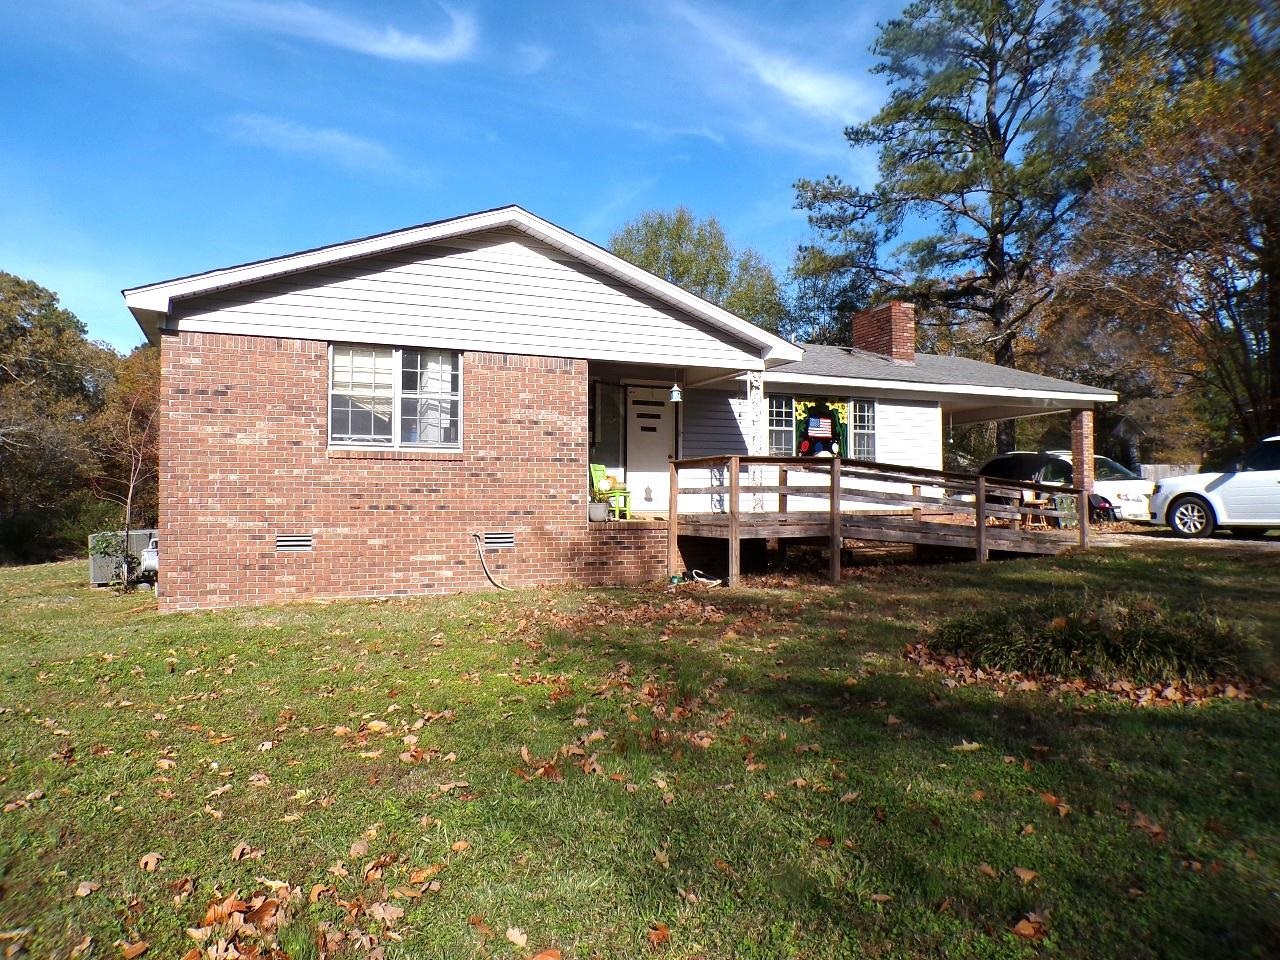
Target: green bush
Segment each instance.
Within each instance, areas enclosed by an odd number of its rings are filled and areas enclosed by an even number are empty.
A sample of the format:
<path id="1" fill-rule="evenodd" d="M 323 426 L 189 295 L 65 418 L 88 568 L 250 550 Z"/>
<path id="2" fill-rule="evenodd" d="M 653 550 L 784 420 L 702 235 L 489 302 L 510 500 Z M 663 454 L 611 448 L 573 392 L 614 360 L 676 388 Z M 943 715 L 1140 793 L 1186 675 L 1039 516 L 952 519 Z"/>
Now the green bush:
<path id="1" fill-rule="evenodd" d="M 1135 595 L 1104 597 L 1059 592 L 1030 601 L 971 613 L 944 621 L 928 644 L 933 650 L 967 655 L 974 666 L 1033 675 L 1109 682 L 1122 679 L 1144 684 L 1182 680 L 1198 683 L 1220 678 L 1257 677 L 1264 666 L 1263 647 L 1254 630 L 1242 623 L 1225 620 L 1206 609 L 1174 610 L 1155 598 Z"/>

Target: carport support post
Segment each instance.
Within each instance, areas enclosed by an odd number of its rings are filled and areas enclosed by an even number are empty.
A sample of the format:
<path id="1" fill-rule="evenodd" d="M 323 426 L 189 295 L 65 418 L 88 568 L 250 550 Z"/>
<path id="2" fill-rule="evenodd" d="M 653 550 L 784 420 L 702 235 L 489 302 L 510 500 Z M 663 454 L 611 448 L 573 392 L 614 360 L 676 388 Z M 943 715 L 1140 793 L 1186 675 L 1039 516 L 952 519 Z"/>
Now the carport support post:
<path id="1" fill-rule="evenodd" d="M 1094 413 L 1092 409 L 1081 409 L 1074 412 L 1072 420 L 1072 460 L 1074 485 L 1088 494 L 1093 493 L 1095 476 L 1094 453 Z"/>
<path id="2" fill-rule="evenodd" d="M 1095 469 L 1094 458 L 1094 413 L 1091 408 L 1075 410 L 1072 420 L 1072 460 L 1074 485 L 1081 490 L 1077 507 L 1081 547 L 1088 547 L 1090 513 L 1089 500 L 1094 488 Z"/>

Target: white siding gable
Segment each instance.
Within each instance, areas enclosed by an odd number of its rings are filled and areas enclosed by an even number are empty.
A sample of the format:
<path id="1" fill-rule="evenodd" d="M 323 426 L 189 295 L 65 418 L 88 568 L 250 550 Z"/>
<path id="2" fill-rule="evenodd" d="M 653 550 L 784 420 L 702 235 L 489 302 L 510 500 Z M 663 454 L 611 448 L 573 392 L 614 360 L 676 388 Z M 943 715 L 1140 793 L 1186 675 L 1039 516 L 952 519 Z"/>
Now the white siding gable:
<path id="1" fill-rule="evenodd" d="M 174 302 L 171 323 L 180 330 L 416 346 L 713 368 L 762 369 L 759 350 L 514 229 L 502 229 L 403 251 L 334 264 Z"/>

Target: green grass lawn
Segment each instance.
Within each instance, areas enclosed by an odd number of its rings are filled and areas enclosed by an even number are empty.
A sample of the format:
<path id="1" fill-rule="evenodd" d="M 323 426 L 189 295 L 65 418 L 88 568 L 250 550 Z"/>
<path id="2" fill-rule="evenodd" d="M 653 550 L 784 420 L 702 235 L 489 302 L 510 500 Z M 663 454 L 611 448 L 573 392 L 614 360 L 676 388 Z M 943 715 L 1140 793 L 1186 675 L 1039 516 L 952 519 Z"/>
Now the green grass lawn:
<path id="1" fill-rule="evenodd" d="M 1280 637 L 1280 557 L 1161 548 L 986 565 L 876 566 L 855 570 L 846 585 L 702 592 L 546 590 L 385 602 L 348 602 L 160 616 L 146 596 L 88 591 L 80 563 L 0 571 L 0 853 L 0 950 L 20 943 L 34 957 L 65 957 L 92 935 L 85 956 L 120 957 L 122 943 L 149 942 L 146 957 L 182 957 L 212 901 L 276 892 L 280 941 L 290 958 L 315 957 L 326 930 L 335 955 L 406 957 L 526 957 L 554 948 L 568 958 L 963 957 L 1189 958 L 1280 955 L 1280 714 L 1271 695 L 1195 708 L 1140 709 L 1116 702 L 949 686 L 901 657 L 925 625 L 953 613 L 1057 587 L 1147 591 L 1255 621 L 1266 637 Z M 1031 912 L 1040 941 L 1011 932 Z M 162 856 L 152 873 L 138 863 L 149 852 Z"/>

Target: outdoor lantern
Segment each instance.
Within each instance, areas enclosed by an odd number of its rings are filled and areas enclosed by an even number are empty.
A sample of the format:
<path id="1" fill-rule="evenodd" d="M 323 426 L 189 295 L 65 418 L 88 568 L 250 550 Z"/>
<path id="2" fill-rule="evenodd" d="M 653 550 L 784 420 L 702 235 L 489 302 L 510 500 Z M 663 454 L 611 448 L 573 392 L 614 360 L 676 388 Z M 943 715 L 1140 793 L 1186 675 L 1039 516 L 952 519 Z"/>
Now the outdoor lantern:
<path id="1" fill-rule="evenodd" d="M 674 383 L 669 393 L 669 400 L 673 403 L 678 403 L 682 402 L 683 397 L 681 388 L 678 383 Z"/>

